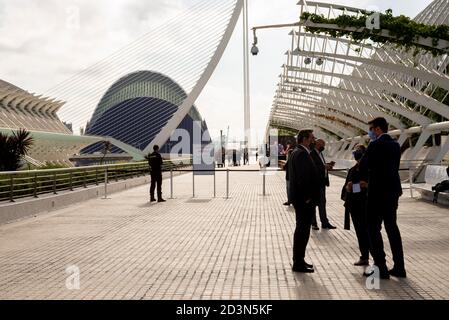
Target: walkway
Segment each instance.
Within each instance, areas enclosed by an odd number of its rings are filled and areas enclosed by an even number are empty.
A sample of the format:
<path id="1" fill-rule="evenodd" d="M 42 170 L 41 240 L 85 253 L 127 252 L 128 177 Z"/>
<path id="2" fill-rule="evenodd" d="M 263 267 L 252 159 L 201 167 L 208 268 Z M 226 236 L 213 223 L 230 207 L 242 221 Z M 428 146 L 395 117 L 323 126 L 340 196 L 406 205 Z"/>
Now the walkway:
<path id="1" fill-rule="evenodd" d="M 257 173 L 240 172 L 231 174 L 231 199 L 225 200 L 225 174 L 221 173 L 217 176 L 217 198 L 213 200 L 213 177 L 196 177 L 197 199 L 191 199 L 192 175 L 186 175 L 175 178 L 175 199 L 163 204 L 149 204 L 147 186 L 112 195 L 110 200 L 93 200 L 32 219 L 0 226 L 0 299 L 444 299 L 449 299 L 449 210 L 404 197 L 401 202 L 399 220 L 404 240 L 409 279 L 382 281 L 380 290 L 367 290 L 361 270 L 351 264 L 359 257 L 354 233 L 343 230 L 343 208 L 339 196 L 343 180 L 333 176 L 328 198 L 330 220 L 339 227 L 334 231 L 319 231 L 312 234 L 308 252 L 308 260 L 315 264 L 316 273 L 309 275 L 294 274 L 291 270 L 292 235 L 294 228 L 294 211 L 282 206 L 284 199 L 284 174 L 280 173 L 267 177 L 267 197 L 262 197 L 262 177 Z M 66 283 L 68 266 L 77 266 L 80 271 L 80 290 L 67 290 Z M 164 192 L 168 195 L 168 183 L 165 181 Z"/>

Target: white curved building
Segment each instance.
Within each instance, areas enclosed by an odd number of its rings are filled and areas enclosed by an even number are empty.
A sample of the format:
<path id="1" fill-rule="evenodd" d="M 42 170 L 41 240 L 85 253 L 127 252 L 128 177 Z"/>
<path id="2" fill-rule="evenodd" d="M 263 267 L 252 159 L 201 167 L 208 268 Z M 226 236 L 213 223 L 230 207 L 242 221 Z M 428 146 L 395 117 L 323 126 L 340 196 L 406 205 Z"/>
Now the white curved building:
<path id="1" fill-rule="evenodd" d="M 69 159 L 72 155 L 78 153 L 81 148 L 99 140 L 95 138 L 73 136 L 69 128 L 58 118 L 57 113 L 64 103 L 53 99 L 35 95 L 28 92 L 0 79 L 0 133 L 9 134 L 19 129 L 27 129 L 35 140 L 35 142 L 26 161 L 38 166 L 48 163 L 57 164 L 72 165 Z"/>
<path id="2" fill-rule="evenodd" d="M 35 131 L 52 132 L 66 134 L 71 134 L 70 130 L 58 119 L 57 112 L 65 103 L 54 99 L 34 95 L 7 82 L 0 80 L 0 108 L 1 112 L 0 123 L 0 127 L 4 128 L 15 129 L 24 128 L 31 131 Z"/>

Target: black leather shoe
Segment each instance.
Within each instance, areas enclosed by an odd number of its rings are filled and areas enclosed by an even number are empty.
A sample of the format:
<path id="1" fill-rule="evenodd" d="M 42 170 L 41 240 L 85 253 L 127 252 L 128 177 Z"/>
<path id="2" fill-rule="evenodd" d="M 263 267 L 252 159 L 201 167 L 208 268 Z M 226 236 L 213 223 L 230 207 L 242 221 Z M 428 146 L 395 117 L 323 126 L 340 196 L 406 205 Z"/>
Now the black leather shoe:
<path id="1" fill-rule="evenodd" d="M 312 225 L 312 229 L 316 231 L 319 231 L 321 229 L 317 226 L 319 225 Z"/>
<path id="2" fill-rule="evenodd" d="M 304 266 L 294 266 L 292 269 L 293 272 L 304 273 L 313 273 L 315 272 L 314 269 L 310 268 L 306 267 L 308 266 L 302 265 Z"/>
<path id="3" fill-rule="evenodd" d="M 390 270 L 389 273 L 391 276 L 399 278 L 405 278 L 407 277 L 405 269 L 402 269 L 394 268 Z"/>
<path id="4" fill-rule="evenodd" d="M 360 258 L 359 261 L 358 260 L 355 264 L 354 262 L 354 266 L 369 266 L 369 261 L 368 259 L 364 259 Z"/>
<path id="5" fill-rule="evenodd" d="M 304 266 L 310 269 L 314 269 L 314 266 L 311 264 L 307 264 L 309 263 L 304 262 Z"/>
<path id="6" fill-rule="evenodd" d="M 167 201 L 163 199 L 159 199 L 158 202 L 160 203 L 165 202 Z"/>
<path id="7" fill-rule="evenodd" d="M 282 205 L 286 206 L 290 206 L 292 204 L 288 202 L 286 202 Z"/>
<path id="8" fill-rule="evenodd" d="M 149 201 L 152 202 L 156 202 L 157 200 L 153 198 Z"/>
<path id="9" fill-rule="evenodd" d="M 385 267 L 380 269 L 380 275 L 379 273 L 380 279 L 382 279 L 386 280 L 390 279 L 390 275 L 387 268 Z M 363 274 L 363 276 L 367 277 L 371 277 L 374 273 L 374 272 L 373 268 L 368 268 Z"/>
<path id="10" fill-rule="evenodd" d="M 323 225 L 322 228 L 325 229 L 331 230 L 336 229 L 337 229 L 337 228 L 329 223 L 330 224 Z"/>

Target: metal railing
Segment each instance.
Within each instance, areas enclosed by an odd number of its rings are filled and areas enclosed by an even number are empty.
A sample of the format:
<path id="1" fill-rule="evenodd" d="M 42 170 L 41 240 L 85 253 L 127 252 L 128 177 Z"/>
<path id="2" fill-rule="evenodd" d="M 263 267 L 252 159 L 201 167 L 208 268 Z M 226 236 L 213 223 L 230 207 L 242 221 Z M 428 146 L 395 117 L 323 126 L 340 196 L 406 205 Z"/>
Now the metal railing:
<path id="1" fill-rule="evenodd" d="M 411 160 L 409 161 L 401 161 L 401 167 L 404 163 L 409 164 L 408 168 L 400 168 L 398 172 L 408 172 L 408 177 L 400 182 L 403 184 L 408 184 L 408 187 L 402 187 L 405 189 L 410 191 L 410 197 L 414 199 L 414 189 L 416 189 L 415 182 L 416 175 L 418 174 L 428 166 L 431 165 L 441 165 L 445 166 L 445 162 L 436 163 L 430 162 L 422 163 L 422 160 Z M 335 175 L 340 177 L 347 178 L 346 177 L 350 169 L 335 169 L 328 172 Z M 417 165 L 414 163 L 420 163 Z"/>
<path id="2" fill-rule="evenodd" d="M 80 188 L 87 188 L 90 186 L 98 186 L 105 183 L 105 190 L 108 183 L 120 181 L 144 176 L 150 174 L 150 169 L 147 162 L 139 162 L 137 163 L 120 164 L 61 169 L 41 170 L 10 172 L 0 172 L 0 202 L 8 201 L 13 202 L 18 199 L 30 197 L 38 198 L 40 195 L 49 194 L 57 194 L 63 191 L 73 191 Z M 168 161 L 164 161 L 162 168 L 165 172 L 177 168 L 183 168 L 191 166 L 191 158 L 177 159 L 176 162 Z"/>
<path id="3" fill-rule="evenodd" d="M 192 173 L 192 198 L 196 198 L 195 177 L 195 173 L 210 173 L 211 176 L 213 176 L 213 198 L 216 198 L 217 193 L 216 182 L 216 173 L 226 173 L 226 186 L 225 199 L 230 199 L 230 173 L 259 173 L 262 178 L 262 194 L 264 197 L 267 195 L 266 188 L 266 179 L 267 173 L 273 173 L 283 171 L 280 169 L 262 169 L 258 170 L 250 169 L 245 170 L 245 169 L 232 170 L 228 168 L 226 169 L 200 170 L 190 169 L 170 169 L 170 199 L 174 198 L 174 185 L 173 181 L 174 173 L 178 172 L 183 173 Z"/>

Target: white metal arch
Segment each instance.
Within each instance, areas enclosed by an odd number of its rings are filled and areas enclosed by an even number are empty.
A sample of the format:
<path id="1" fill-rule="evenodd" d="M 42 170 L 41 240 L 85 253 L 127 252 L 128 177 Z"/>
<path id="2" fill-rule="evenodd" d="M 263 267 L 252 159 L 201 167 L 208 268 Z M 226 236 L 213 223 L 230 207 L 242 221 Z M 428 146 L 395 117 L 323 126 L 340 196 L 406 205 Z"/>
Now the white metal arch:
<path id="1" fill-rule="evenodd" d="M 276 117 L 278 118 L 273 118 L 272 123 L 283 123 L 281 124 L 295 130 L 301 130 L 305 128 L 310 128 L 316 126 L 328 131 L 343 139 L 350 137 L 348 135 L 340 131 L 340 128 L 336 127 L 329 123 L 325 123 L 317 121 L 307 121 L 307 119 L 303 119 L 300 121 L 294 121 L 287 117 Z"/>
<path id="2" fill-rule="evenodd" d="M 293 107 L 299 105 L 297 104 L 304 105 L 306 104 L 309 108 L 313 107 L 317 109 L 321 109 L 328 112 L 332 112 L 336 113 L 336 116 L 342 116 L 349 119 L 354 120 L 366 126 L 366 124 L 369 118 L 356 113 L 353 110 L 352 112 L 335 105 L 327 104 L 318 101 L 301 98 L 297 98 L 289 97 L 279 96 L 276 102 L 281 103 L 285 103 L 289 104 Z"/>
<path id="3" fill-rule="evenodd" d="M 324 118 L 318 117 L 314 117 L 305 112 L 301 118 L 301 120 L 310 120 L 309 126 L 313 124 L 317 124 L 326 128 L 332 132 L 339 133 L 340 136 L 347 138 L 354 136 L 357 133 L 354 131 L 352 131 L 345 127 L 338 124 L 338 123 L 330 121 Z M 272 119 L 281 119 L 289 121 L 293 123 L 299 122 L 292 119 L 291 115 L 287 114 L 279 114 Z"/>
<path id="4" fill-rule="evenodd" d="M 297 71 L 305 73 L 316 74 L 324 76 L 330 76 L 342 79 L 351 83 L 356 82 L 362 84 L 367 87 L 376 88 L 383 90 L 388 90 L 389 92 L 398 94 L 408 99 L 424 106 L 449 120 L 449 110 L 448 106 L 434 99 L 428 95 L 404 84 L 403 83 L 402 87 L 398 86 L 390 85 L 388 78 L 382 79 L 383 81 L 361 77 L 354 75 L 347 75 L 336 72 L 326 72 L 317 70 L 302 68 L 298 68 Z"/>
<path id="5" fill-rule="evenodd" d="M 404 105 L 400 106 L 395 103 L 389 102 L 378 97 L 374 96 L 370 94 L 342 88 L 338 88 L 323 84 L 321 85 L 311 84 L 307 84 L 297 83 L 300 85 L 308 86 L 323 89 L 332 90 L 336 92 L 339 92 L 353 96 L 364 98 L 389 110 L 393 112 L 401 115 L 411 120 L 420 125 L 425 126 L 433 122 L 430 119 L 422 115 L 407 109 L 403 106 Z M 282 86 L 289 88 L 294 87 L 290 84 Z"/>
<path id="6" fill-rule="evenodd" d="M 364 110 L 357 109 L 357 105 L 350 100 L 335 96 L 330 99 L 323 97 L 321 102 L 313 102 L 314 104 L 319 105 L 324 108 L 333 109 L 353 117 L 367 125 L 368 121 L 375 117 L 384 117 L 396 128 L 400 129 L 404 128 L 403 124 L 396 118 L 382 112 L 372 106 L 373 105 L 365 104 Z M 308 95 L 322 98 L 322 93 L 314 93 L 309 91 L 307 94 L 298 95 L 300 98 Z M 289 97 L 285 97 L 281 94 L 276 98 L 280 100 L 284 99 L 292 99 Z"/>
<path id="7" fill-rule="evenodd" d="M 281 111 L 287 112 L 291 111 L 294 116 L 297 110 L 305 109 L 316 113 L 325 115 L 330 117 L 334 117 L 340 120 L 350 124 L 355 127 L 362 131 L 367 132 L 367 127 L 365 123 L 358 120 L 337 112 L 323 109 L 321 106 L 315 105 L 298 104 L 292 103 L 286 103 L 284 104 L 278 104 L 274 112 Z"/>
<path id="8" fill-rule="evenodd" d="M 239 18 L 241 12 L 243 8 L 244 0 L 237 0 L 228 25 L 216 50 L 209 63 L 197 83 L 188 96 L 172 117 L 152 142 L 145 148 L 144 153 L 149 153 L 152 149 L 154 145 L 163 145 L 170 137 L 173 131 L 176 129 L 192 107 L 212 75 L 222 57 L 232 35 Z"/>

